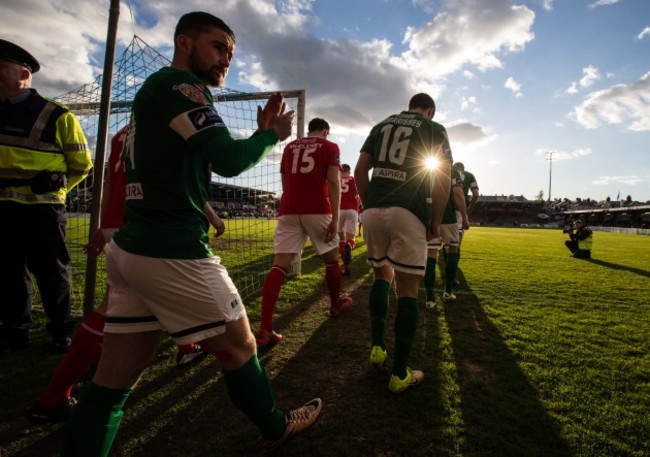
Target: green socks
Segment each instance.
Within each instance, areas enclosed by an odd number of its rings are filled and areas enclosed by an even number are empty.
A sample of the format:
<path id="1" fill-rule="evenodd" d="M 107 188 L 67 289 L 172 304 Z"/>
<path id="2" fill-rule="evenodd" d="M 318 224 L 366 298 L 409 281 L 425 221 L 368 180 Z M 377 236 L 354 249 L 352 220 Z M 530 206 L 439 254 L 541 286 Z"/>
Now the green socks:
<path id="1" fill-rule="evenodd" d="M 456 279 L 459 259 L 458 253 L 448 253 L 447 256 L 445 270 L 445 291 L 451 293 L 453 289 L 453 284 Z"/>
<path id="2" fill-rule="evenodd" d="M 386 320 L 389 304 L 389 295 L 391 284 L 383 280 L 375 280 L 372 285 L 369 298 L 369 306 L 371 325 L 371 342 L 372 346 L 379 346 L 383 349 L 386 349 L 385 338 L 385 332 Z"/>
<path id="3" fill-rule="evenodd" d="M 128 389 L 111 389 L 99 386 L 91 382 L 85 388 L 81 399 L 68 422 L 65 430 L 62 457 L 104 457 L 108 456 L 122 418 L 123 413 L 122 409 L 132 390 Z"/>
<path id="4" fill-rule="evenodd" d="M 418 311 L 417 298 L 407 297 L 398 298 L 397 308 L 398 306 L 395 322 L 395 352 L 394 359 L 393 374 L 398 376 L 402 380 L 406 375 L 406 371 L 412 343 L 416 330 L 418 318 Z"/>
<path id="5" fill-rule="evenodd" d="M 426 293 L 426 301 L 435 301 L 434 292 L 436 270 L 437 258 L 427 257 L 426 269 L 424 278 Z"/>
<path id="6" fill-rule="evenodd" d="M 252 422 L 256 424 L 265 439 L 275 439 L 282 435 L 286 427 L 285 413 L 276 408 L 275 402 L 269 379 L 264 368 L 260 365 L 257 355 L 253 355 L 250 360 L 241 367 L 235 370 L 223 370 L 229 396 L 234 405 L 248 417 Z"/>

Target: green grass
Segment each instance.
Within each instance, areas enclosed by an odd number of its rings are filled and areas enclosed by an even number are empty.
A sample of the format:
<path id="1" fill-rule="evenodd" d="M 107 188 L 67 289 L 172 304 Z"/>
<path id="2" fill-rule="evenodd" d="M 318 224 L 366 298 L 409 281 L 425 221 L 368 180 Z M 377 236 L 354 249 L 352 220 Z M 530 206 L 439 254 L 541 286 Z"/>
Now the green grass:
<path id="1" fill-rule="evenodd" d="M 411 356 L 411 365 L 427 374 L 423 385 L 396 396 L 387 390 L 388 378 L 368 368 L 369 341 L 368 292 L 372 277 L 364 259 L 365 249 L 362 238 L 354 252 L 353 277 L 344 281 L 344 289 L 355 298 L 354 308 L 337 320 L 325 317 L 329 304 L 323 281 L 323 264 L 308 245 L 303 256 L 303 275 L 286 282 L 277 307 L 276 328 L 286 337 L 278 346 L 259 354 L 272 380 L 277 402 L 283 408 L 292 407 L 316 395 L 324 398 L 324 412 L 312 431 L 289 442 L 279 454 L 289 456 L 612 456 L 646 456 L 650 447 L 650 315 L 648 292 L 650 281 L 650 237 L 595 232 L 593 261 L 569 258 L 561 231 L 516 229 L 471 228 L 461 249 L 459 301 L 426 311 L 422 294 L 419 326 Z M 167 338 L 127 404 L 124 421 L 113 450 L 113 456 L 256 456 L 256 430 L 229 402 L 218 363 L 209 359 L 187 370 L 174 367 L 174 346 Z M 23 417 L 61 358 L 50 354 L 42 314 L 37 312 L 32 344 L 26 351 L 2 357 L 0 443 L 2 456 L 56 456 L 62 439 L 62 425 L 32 426 Z M 271 255 L 268 247 L 252 258 L 236 258 L 224 245 L 223 263 L 232 270 L 241 269 Z M 254 328 L 259 318 L 259 293 L 246 299 Z M 387 335 L 392 342 L 393 297 Z"/>

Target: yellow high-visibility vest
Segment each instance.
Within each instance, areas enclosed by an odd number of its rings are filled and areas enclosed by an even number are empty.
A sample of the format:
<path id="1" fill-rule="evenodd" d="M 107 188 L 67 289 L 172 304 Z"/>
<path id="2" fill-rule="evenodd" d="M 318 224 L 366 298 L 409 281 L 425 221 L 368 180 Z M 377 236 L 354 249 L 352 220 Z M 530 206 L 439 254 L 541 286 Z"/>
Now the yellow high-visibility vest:
<path id="1" fill-rule="evenodd" d="M 86 138 L 79 122 L 72 112 L 64 105 L 39 95 L 34 89 L 30 89 L 26 97 L 13 103 L 10 101 L 0 104 L 0 179 L 30 179 L 43 171 L 61 172 L 67 175 L 67 183 L 65 187 L 45 193 L 34 193 L 30 184 L 0 187 L 0 201 L 14 201 L 27 204 L 43 203 L 54 204 L 65 204 L 66 193 L 73 188 L 87 176 L 92 167 L 92 161 Z"/>

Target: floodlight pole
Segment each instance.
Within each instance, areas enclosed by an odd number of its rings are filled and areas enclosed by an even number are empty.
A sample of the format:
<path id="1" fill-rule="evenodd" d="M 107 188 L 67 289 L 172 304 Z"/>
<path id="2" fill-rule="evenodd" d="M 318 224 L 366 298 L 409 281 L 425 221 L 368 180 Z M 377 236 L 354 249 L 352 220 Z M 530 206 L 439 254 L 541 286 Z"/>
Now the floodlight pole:
<path id="1" fill-rule="evenodd" d="M 551 195 L 552 175 L 552 169 L 553 155 L 557 152 L 555 151 L 550 151 L 546 153 L 547 159 L 545 160 L 549 161 L 549 183 L 548 200 L 549 204 L 551 201 Z"/>
<path id="2" fill-rule="evenodd" d="M 120 7 L 120 0 L 111 0 L 109 10 L 109 16 L 102 82 L 101 102 L 99 110 L 97 140 L 93 173 L 93 195 L 91 203 L 91 212 L 89 232 L 89 241 L 100 223 L 100 213 L 104 175 L 104 164 L 112 88 L 113 70 L 115 55 L 115 47 Z M 88 254 L 87 260 L 83 310 L 84 318 L 94 310 L 97 266 L 97 258 Z"/>

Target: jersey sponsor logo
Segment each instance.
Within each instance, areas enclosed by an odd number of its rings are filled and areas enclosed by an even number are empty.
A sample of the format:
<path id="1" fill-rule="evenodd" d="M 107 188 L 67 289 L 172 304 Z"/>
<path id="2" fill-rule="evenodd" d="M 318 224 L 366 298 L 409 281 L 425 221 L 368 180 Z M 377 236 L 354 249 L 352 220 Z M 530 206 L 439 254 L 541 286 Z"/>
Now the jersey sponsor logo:
<path id="1" fill-rule="evenodd" d="M 407 173 L 403 171 L 383 168 L 375 168 L 373 171 L 373 177 L 378 177 L 390 179 L 403 182 L 407 181 Z"/>
<path id="2" fill-rule="evenodd" d="M 199 131 L 210 126 L 226 127 L 223 121 L 216 111 L 213 106 L 206 106 L 187 112 L 187 116 L 196 130 Z"/>
<path id="3" fill-rule="evenodd" d="M 141 183 L 130 183 L 126 185 L 126 200 L 140 200 L 144 199 L 142 190 Z"/>
<path id="4" fill-rule="evenodd" d="M 233 309 L 237 308 L 237 307 L 239 304 L 238 300 L 236 298 L 232 300 L 230 304 Z"/>
<path id="5" fill-rule="evenodd" d="M 187 98 L 196 103 L 204 105 L 210 104 L 208 100 L 204 93 L 204 87 L 199 84 L 190 84 L 185 83 L 181 84 L 172 86 L 172 90 L 176 90 L 178 91 Z"/>

